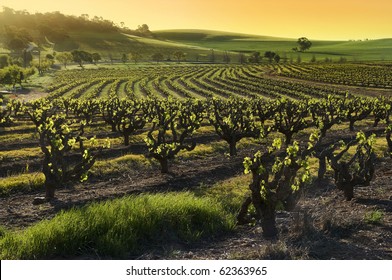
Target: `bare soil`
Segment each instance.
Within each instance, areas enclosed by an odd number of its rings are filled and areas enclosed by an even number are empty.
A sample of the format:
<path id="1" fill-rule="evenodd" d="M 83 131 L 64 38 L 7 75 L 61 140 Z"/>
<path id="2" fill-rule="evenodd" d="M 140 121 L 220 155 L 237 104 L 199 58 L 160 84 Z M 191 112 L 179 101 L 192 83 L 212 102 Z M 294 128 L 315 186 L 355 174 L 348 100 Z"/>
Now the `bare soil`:
<path id="1" fill-rule="evenodd" d="M 14 99 L 19 100 L 23 102 L 30 102 L 46 96 L 48 95 L 48 93 L 43 91 L 44 90 L 34 88 L 30 89 L 25 88 L 23 89 L 19 89 L 15 91 L 9 93 L 7 97 L 10 99 Z"/>

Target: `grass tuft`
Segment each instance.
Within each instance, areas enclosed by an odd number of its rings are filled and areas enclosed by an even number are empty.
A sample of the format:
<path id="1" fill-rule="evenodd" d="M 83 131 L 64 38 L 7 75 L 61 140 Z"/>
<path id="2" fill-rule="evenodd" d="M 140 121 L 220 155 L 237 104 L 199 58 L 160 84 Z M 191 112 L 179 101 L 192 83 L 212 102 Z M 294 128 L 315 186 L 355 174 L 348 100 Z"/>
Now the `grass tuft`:
<path id="1" fill-rule="evenodd" d="M 234 217 L 226 212 L 215 199 L 199 198 L 189 193 L 173 194 L 163 194 L 132 196 L 102 203 L 94 203 L 88 206 L 59 213 L 51 220 L 43 221 L 20 232 L 5 233 L 4 237 L 0 239 L 0 259 L 30 259 L 69 258 L 89 253 L 103 257 L 122 258 L 139 253 L 154 246 L 163 246 L 171 243 L 182 242 L 191 242 L 206 237 L 212 237 L 234 228 Z"/>
<path id="2" fill-rule="evenodd" d="M 252 177 L 245 175 L 241 175 L 219 182 L 218 182 L 211 186 L 201 186 L 196 192 L 196 196 L 205 196 L 210 197 L 218 201 L 222 204 L 225 209 L 231 213 L 237 214 L 245 198 L 250 195 L 249 192 L 249 185 Z"/>
<path id="3" fill-rule="evenodd" d="M 380 224 L 382 220 L 384 215 L 382 211 L 378 210 L 373 210 L 375 211 L 368 212 L 366 213 L 364 218 L 367 223 L 372 224 Z"/>
<path id="4" fill-rule="evenodd" d="M 153 163 L 143 155 L 139 155 L 129 154 L 130 155 L 125 155 L 114 159 L 108 160 L 97 161 L 94 165 L 91 170 L 92 175 L 97 176 L 117 175 L 126 172 L 128 172 L 135 169 L 138 170 L 142 169 L 151 168 Z"/>
<path id="5" fill-rule="evenodd" d="M 25 174 L 21 174 L 4 178 L 0 178 L 0 197 L 8 195 L 13 192 L 26 192 L 43 188 L 45 178 L 43 173 L 27 173 Z"/>

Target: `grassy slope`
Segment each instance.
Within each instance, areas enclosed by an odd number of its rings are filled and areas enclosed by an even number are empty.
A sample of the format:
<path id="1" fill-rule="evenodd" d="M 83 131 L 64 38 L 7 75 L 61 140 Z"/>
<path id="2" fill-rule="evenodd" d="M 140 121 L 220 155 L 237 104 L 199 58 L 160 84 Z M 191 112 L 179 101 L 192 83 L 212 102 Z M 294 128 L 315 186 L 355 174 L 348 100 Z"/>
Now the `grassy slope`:
<path id="1" fill-rule="evenodd" d="M 296 47 L 296 39 L 244 34 L 227 32 L 206 30 L 179 29 L 172 30 L 153 31 L 156 38 L 144 38 L 116 32 L 94 32 L 83 30 L 76 32 L 68 32 L 70 38 L 60 43 L 56 44 L 54 50 L 58 52 L 79 49 L 91 52 L 98 52 L 106 60 L 110 55 L 115 59 L 120 60 L 123 53 L 127 54 L 135 51 L 141 54 L 144 60 L 150 60 L 152 54 L 159 52 L 163 54 L 165 60 L 169 58 L 173 59 L 172 54 L 179 49 L 185 53 L 187 60 L 193 61 L 197 59 L 208 62 L 211 49 L 216 49 L 217 61 L 221 61 L 222 51 L 231 51 L 249 53 L 258 51 L 262 54 L 266 51 L 274 51 L 290 59 L 297 60 L 298 53 L 293 52 L 291 48 Z M 358 42 L 340 41 L 315 41 L 310 38 L 314 44 L 310 50 L 300 55 L 304 62 L 309 61 L 313 55 L 319 60 L 323 60 L 327 57 L 336 61 L 342 57 L 346 57 L 348 61 L 392 60 L 392 39 L 384 39 Z M 232 56 L 232 62 L 237 60 Z"/>
<path id="2" fill-rule="evenodd" d="M 347 41 L 331 43 L 327 42 L 316 42 L 311 50 L 311 51 L 317 55 L 317 53 L 326 54 L 331 53 L 331 55 L 342 56 L 346 56 L 350 60 L 388 60 L 392 60 L 392 39 L 380 39 L 378 40 L 349 42 Z"/>
<path id="3" fill-rule="evenodd" d="M 270 50 L 278 52 L 282 55 L 286 54 L 288 58 L 292 57 L 296 59 L 298 54 L 291 51 L 292 48 L 296 46 L 296 39 L 281 38 L 264 36 L 241 34 L 224 32 L 201 30 L 164 30 L 154 32 L 160 39 L 209 48 L 232 51 L 241 51 L 246 52 L 259 51 L 263 53 Z M 309 60 L 314 55 L 320 60 L 328 57 L 336 60 L 343 56 L 350 60 L 392 60 L 392 39 L 381 39 L 379 40 L 348 42 L 350 41 L 313 41 L 313 46 L 309 51 L 301 55 L 303 61 Z"/>
<path id="4" fill-rule="evenodd" d="M 127 54 L 135 51 L 139 53 L 143 56 L 143 59 L 149 59 L 153 53 L 160 52 L 165 55 L 165 60 L 169 55 L 178 50 L 181 50 L 189 55 L 204 54 L 206 55 L 209 50 L 202 47 L 186 45 L 180 42 L 169 42 L 150 38 L 146 38 L 119 33 L 98 33 L 82 31 L 70 33 L 70 39 L 62 43 L 55 46 L 55 51 L 71 51 L 75 49 L 79 49 L 91 52 L 96 52 L 100 53 L 102 57 L 106 58 L 112 55 L 114 59 L 120 59 L 123 53 Z"/>

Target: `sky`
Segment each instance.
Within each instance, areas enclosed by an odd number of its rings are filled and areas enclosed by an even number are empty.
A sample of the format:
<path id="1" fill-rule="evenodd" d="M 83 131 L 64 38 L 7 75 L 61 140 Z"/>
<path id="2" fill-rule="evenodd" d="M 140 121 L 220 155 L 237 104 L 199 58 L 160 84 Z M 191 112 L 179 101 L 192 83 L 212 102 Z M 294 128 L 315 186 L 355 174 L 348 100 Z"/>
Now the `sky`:
<path id="1" fill-rule="evenodd" d="M 147 24 L 151 30 L 180 29 L 204 29 L 291 38 L 305 37 L 312 39 L 338 40 L 392 38 L 392 0 L 267 0 L 109 0 L 68 0 L 64 1 L 48 0 L 0 0 L 0 6 L 5 6 L 17 10 L 26 10 L 30 13 L 59 11 L 64 14 L 75 15 L 87 14 L 91 16 L 101 16 L 116 23 L 124 22 L 127 27 L 133 29 L 142 24 Z"/>

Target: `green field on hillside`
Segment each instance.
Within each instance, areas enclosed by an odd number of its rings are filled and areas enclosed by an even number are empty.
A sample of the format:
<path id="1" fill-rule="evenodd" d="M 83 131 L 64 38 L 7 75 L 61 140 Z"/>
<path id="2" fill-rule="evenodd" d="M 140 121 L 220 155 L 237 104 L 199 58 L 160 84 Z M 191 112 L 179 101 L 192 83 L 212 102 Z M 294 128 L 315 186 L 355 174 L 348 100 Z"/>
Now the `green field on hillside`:
<path id="1" fill-rule="evenodd" d="M 297 59 L 298 53 L 292 51 L 292 48 L 296 47 L 296 39 L 282 38 L 264 36 L 240 34 L 234 33 L 213 31 L 201 30 L 165 30 L 153 32 L 158 38 L 182 43 L 192 45 L 200 46 L 205 48 L 241 52 L 247 53 L 257 51 L 263 54 L 266 51 L 274 51 L 290 59 Z M 392 39 L 386 39 L 363 41 L 315 41 L 309 38 L 313 44 L 310 50 L 304 53 L 300 53 L 302 61 L 309 61 L 314 55 L 317 60 L 325 60 L 325 58 L 329 58 L 337 60 L 344 56 L 348 61 L 392 60 Z"/>
<path id="2" fill-rule="evenodd" d="M 284 60 L 291 62 L 296 61 L 309 62 L 313 57 L 318 61 L 323 61 L 327 58 L 335 62 L 343 58 L 348 61 L 392 61 L 392 39 L 384 39 L 364 41 L 319 41 L 310 39 L 313 44 L 309 51 L 299 53 L 292 50 L 296 45 L 296 38 L 282 38 L 267 36 L 253 35 L 216 31 L 183 29 L 185 30 L 172 30 L 154 31 L 151 38 L 143 37 L 117 32 L 96 32 L 87 30 L 69 31 L 67 39 L 55 44 L 53 50 L 57 52 L 70 51 L 77 49 L 100 54 L 105 61 L 111 57 L 115 60 L 120 60 L 123 54 L 138 53 L 142 56 L 142 61 L 151 61 L 151 56 L 156 53 L 162 53 L 165 60 L 176 60 L 172 55 L 177 51 L 184 52 L 186 61 L 194 61 L 207 62 L 211 61 L 212 50 L 214 50 L 215 62 L 222 62 L 224 52 L 228 52 L 232 62 L 239 62 L 235 54 L 240 52 L 249 55 L 254 52 L 260 52 L 262 56 L 267 51 L 277 52 Z M 8 50 L 0 48 L 1 53 L 8 52 Z"/>

